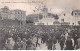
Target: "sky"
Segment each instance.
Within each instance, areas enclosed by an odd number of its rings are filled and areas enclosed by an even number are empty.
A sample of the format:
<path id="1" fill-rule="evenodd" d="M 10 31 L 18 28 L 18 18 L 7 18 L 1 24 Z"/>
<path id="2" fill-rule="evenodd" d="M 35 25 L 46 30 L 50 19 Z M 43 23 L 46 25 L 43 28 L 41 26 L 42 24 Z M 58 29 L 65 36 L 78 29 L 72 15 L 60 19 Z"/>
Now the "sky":
<path id="1" fill-rule="evenodd" d="M 20 9 L 28 12 L 25 14 L 29 14 L 33 13 L 33 9 L 35 9 L 35 6 L 40 7 L 38 6 L 43 5 L 42 2 L 43 2 L 45 6 L 46 4 L 48 8 L 53 10 L 50 10 L 55 12 L 53 13 L 61 13 L 61 11 L 65 10 L 65 7 L 67 11 L 70 11 L 72 9 L 80 9 L 79 4 L 80 6 L 80 0 L 0 0 L 0 7 L 9 6 L 10 9 Z M 21 2 L 25 2 L 26 3 L 21 3 Z M 11 3 L 6 3 L 9 2 Z M 13 3 L 16 2 L 18 3 Z"/>
<path id="2" fill-rule="evenodd" d="M 50 13 L 61 15 L 58 17 L 60 17 L 59 21 L 64 18 L 65 21 L 67 22 L 71 22 L 72 25 L 73 21 L 75 24 L 75 18 L 71 16 L 71 14 L 72 10 L 79 9 L 80 11 L 80 5 L 79 7 L 80 3 L 80 0 L 0 0 L 0 8 L 5 7 L 3 6 L 7 6 L 11 9 L 10 10 L 18 9 L 26 11 L 26 15 L 32 14 L 35 13 L 39 13 L 39 11 L 34 12 L 33 10 L 36 10 L 35 7 L 39 8 L 40 6 L 45 5 L 46 5 L 47 9 L 48 7 L 49 12 L 52 12 Z M 66 13 L 66 17 L 63 16 L 62 13 Z M 80 18 L 77 19 L 80 20 Z M 76 20 L 76 22 L 77 22 L 77 21 Z"/>

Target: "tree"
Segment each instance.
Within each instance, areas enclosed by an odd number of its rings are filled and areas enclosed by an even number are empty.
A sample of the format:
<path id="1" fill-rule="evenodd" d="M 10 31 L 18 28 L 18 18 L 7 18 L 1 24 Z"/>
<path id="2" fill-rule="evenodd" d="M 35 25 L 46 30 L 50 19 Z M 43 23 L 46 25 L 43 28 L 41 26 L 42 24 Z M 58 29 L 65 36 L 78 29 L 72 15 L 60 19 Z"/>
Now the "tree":
<path id="1" fill-rule="evenodd" d="M 52 17 L 54 17 L 54 19 L 59 19 L 59 16 L 56 14 L 57 15 L 53 14 L 52 13 Z"/>
<path id="2" fill-rule="evenodd" d="M 26 20 L 26 23 L 33 23 L 33 21 L 31 20 Z"/>

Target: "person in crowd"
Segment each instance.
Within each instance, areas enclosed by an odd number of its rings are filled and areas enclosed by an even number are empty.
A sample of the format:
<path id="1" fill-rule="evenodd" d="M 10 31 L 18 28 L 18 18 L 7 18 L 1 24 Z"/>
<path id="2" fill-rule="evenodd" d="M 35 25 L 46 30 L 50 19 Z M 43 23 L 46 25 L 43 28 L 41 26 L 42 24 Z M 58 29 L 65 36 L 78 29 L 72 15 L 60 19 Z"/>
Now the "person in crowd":
<path id="1" fill-rule="evenodd" d="M 47 36 L 45 32 L 42 36 L 42 43 L 44 44 L 46 41 L 46 37 L 47 39 L 46 35 Z"/>
<path id="2" fill-rule="evenodd" d="M 62 34 L 60 40 L 60 44 L 61 50 L 63 50 L 65 41 L 65 36 L 66 35 Z"/>
<path id="3" fill-rule="evenodd" d="M 67 38 L 69 35 L 67 31 L 65 31 L 65 37 L 67 41 Z"/>
<path id="4" fill-rule="evenodd" d="M 58 39 L 56 45 L 55 43 L 55 47 L 56 49 L 54 50 L 61 50 L 60 43 L 59 44 Z"/>
<path id="5" fill-rule="evenodd" d="M 5 49 L 8 50 L 12 50 L 13 48 L 14 47 L 10 44 L 10 40 L 7 40 L 7 44 L 5 44 Z"/>
<path id="6" fill-rule="evenodd" d="M 38 40 L 39 46 L 41 43 L 41 37 L 39 37 Z"/>
<path id="7" fill-rule="evenodd" d="M 26 43 L 27 45 L 26 49 L 29 50 L 31 50 L 32 42 L 33 41 L 29 38 Z"/>
<path id="8" fill-rule="evenodd" d="M 52 38 L 48 39 L 47 42 L 48 50 L 52 50 L 53 42 Z"/>
<path id="9" fill-rule="evenodd" d="M 7 39 L 10 40 L 10 43 L 12 47 L 13 49 L 13 47 L 15 43 L 15 42 L 12 37 L 12 36 L 9 38 Z"/>
<path id="10" fill-rule="evenodd" d="M 36 48 L 36 46 L 37 38 L 35 44 L 33 41 L 33 36 L 30 36 L 31 42 L 31 49 L 29 50 L 35 50 Z M 39 45 L 40 45 L 40 44 L 39 43 Z"/>
<path id="11" fill-rule="evenodd" d="M 36 47 L 39 45 L 40 45 L 39 42 L 39 38 L 37 36 Z"/>
<path id="12" fill-rule="evenodd" d="M 70 36 L 72 41 L 72 45 L 74 48 L 74 40 L 72 36 Z"/>
<path id="13" fill-rule="evenodd" d="M 23 46 L 22 43 L 21 38 L 19 36 L 18 38 L 15 42 L 13 48 L 13 50 L 21 50 Z"/>
<path id="14" fill-rule="evenodd" d="M 77 39 L 78 43 L 78 49 L 76 50 L 80 50 L 80 38 Z"/>
<path id="15" fill-rule="evenodd" d="M 13 50 L 18 50 L 19 46 L 18 45 L 18 41 L 16 41 L 14 45 Z"/>
<path id="16" fill-rule="evenodd" d="M 72 45 L 72 41 L 70 36 L 68 36 L 66 42 L 66 46 L 65 50 L 74 50 L 74 47 Z"/>
<path id="17" fill-rule="evenodd" d="M 27 45 L 26 42 L 27 41 L 24 37 L 22 43 L 23 46 L 21 50 L 26 50 Z"/>
<path id="18" fill-rule="evenodd" d="M 17 49 L 22 49 L 23 46 L 21 38 L 19 36 L 18 40 L 18 44 L 19 48 Z"/>
<path id="19" fill-rule="evenodd" d="M 41 37 L 41 43 L 44 43 L 44 39 L 42 34 Z"/>
<path id="20" fill-rule="evenodd" d="M 57 42 L 57 40 L 54 35 L 52 38 L 53 43 L 52 41 L 53 45 L 53 50 L 57 49 L 56 48 L 55 45 Z"/>
<path id="21" fill-rule="evenodd" d="M 36 45 L 37 39 L 38 38 L 34 35 L 32 39 L 32 43 L 33 43 L 35 47 Z"/>
<path id="22" fill-rule="evenodd" d="M 0 50 L 2 50 L 3 49 L 4 51 L 6 40 L 8 40 L 3 37 L 0 37 L 1 38 L 0 41 Z"/>
<path id="23" fill-rule="evenodd" d="M 60 34 L 59 30 L 56 30 L 54 33 L 56 38 L 58 41 L 59 43 L 60 39 Z"/>
<path id="24" fill-rule="evenodd" d="M 17 34 L 13 34 L 13 36 L 12 36 L 15 42 L 18 40 L 18 35 Z"/>
<path id="25" fill-rule="evenodd" d="M 78 41 L 77 43 L 77 41 L 78 37 L 76 33 L 73 39 L 74 39 L 74 47 L 77 48 Z"/>

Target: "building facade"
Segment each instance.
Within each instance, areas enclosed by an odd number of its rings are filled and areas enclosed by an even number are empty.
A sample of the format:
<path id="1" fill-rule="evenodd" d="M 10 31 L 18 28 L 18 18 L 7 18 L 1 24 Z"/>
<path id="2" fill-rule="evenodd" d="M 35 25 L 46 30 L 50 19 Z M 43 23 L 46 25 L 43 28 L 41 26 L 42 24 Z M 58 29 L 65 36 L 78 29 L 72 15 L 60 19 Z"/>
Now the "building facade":
<path id="1" fill-rule="evenodd" d="M 11 10 L 11 17 L 15 18 L 22 21 L 26 20 L 26 12 L 25 11 L 16 9 L 17 10 Z"/>
<path id="2" fill-rule="evenodd" d="M 0 11 L 0 17 L 2 17 L 2 19 L 8 19 L 10 16 L 10 11 L 8 7 L 6 6 L 3 7 L 5 8 L 1 8 Z"/>
<path id="3" fill-rule="evenodd" d="M 16 19 L 22 22 L 20 23 L 24 25 L 26 24 L 26 11 L 15 9 L 17 10 L 11 10 L 10 14 L 10 18 L 14 20 Z"/>
<path id="4" fill-rule="evenodd" d="M 39 19 L 39 22 L 36 22 L 35 25 L 40 25 L 38 24 L 43 23 L 45 25 L 53 25 L 53 23 L 55 20 L 55 19 L 59 18 L 55 15 L 57 14 L 53 14 L 48 12 L 48 9 L 45 5 L 42 9 L 41 16 L 42 14 L 42 19 Z"/>
<path id="5" fill-rule="evenodd" d="M 26 11 L 20 10 L 19 9 L 11 10 L 6 6 L 3 7 L 5 8 L 1 8 L 0 11 L 0 17 L 2 17 L 2 19 L 13 19 L 13 20 L 17 19 L 21 21 L 26 20 Z"/>
<path id="6" fill-rule="evenodd" d="M 72 15 L 75 19 L 75 25 L 79 25 L 79 23 L 78 23 L 80 20 L 79 16 L 80 18 L 80 10 L 73 10 L 71 14 L 72 14 Z"/>
<path id="7" fill-rule="evenodd" d="M 20 10 L 19 9 L 11 10 L 6 6 L 4 6 L 4 7 L 0 9 L 0 19 L 5 20 L 6 19 L 10 20 L 10 19 L 15 21 L 15 19 L 19 20 L 22 24 L 26 24 L 26 11 Z"/>
<path id="8" fill-rule="evenodd" d="M 73 10 L 72 12 L 72 16 L 76 17 L 80 16 L 80 10 Z"/>

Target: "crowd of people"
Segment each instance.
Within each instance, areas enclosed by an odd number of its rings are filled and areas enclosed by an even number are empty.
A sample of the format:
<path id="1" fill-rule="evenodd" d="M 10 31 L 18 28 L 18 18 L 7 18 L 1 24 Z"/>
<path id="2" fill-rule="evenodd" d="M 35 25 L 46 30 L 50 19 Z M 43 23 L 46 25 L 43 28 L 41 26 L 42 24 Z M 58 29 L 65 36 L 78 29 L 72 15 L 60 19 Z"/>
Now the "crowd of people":
<path id="1" fill-rule="evenodd" d="M 68 29 L 66 29 L 63 31 L 57 30 L 59 29 L 55 30 L 55 29 L 51 31 L 53 32 L 47 32 L 37 33 L 33 33 L 31 32 L 30 34 L 30 30 L 26 32 L 21 32 L 17 34 L 18 33 L 8 34 L 10 33 L 5 33 L 1 35 L 3 37 L 0 37 L 0 49 L 3 50 L 37 50 L 37 47 L 41 46 L 42 44 L 46 44 L 44 45 L 48 48 L 45 50 L 49 49 L 47 50 L 76 50 L 80 49 L 80 39 L 78 31 L 77 33 L 76 30 L 72 30 L 68 31 Z M 44 48 L 46 47 L 41 47 Z"/>

